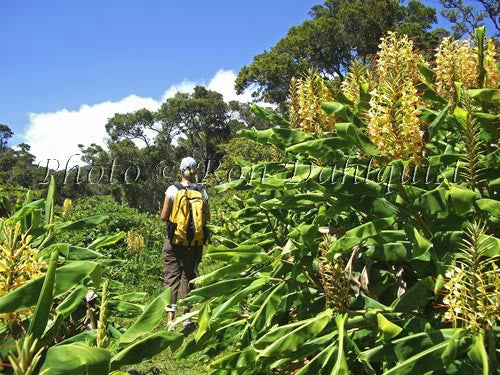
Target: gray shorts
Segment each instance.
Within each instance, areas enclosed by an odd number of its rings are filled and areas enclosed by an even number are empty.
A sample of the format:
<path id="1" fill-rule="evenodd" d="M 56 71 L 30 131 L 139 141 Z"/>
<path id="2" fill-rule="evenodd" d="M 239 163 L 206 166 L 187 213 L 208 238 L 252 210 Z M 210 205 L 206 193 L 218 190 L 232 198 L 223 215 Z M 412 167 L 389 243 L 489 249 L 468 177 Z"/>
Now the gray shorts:
<path id="1" fill-rule="evenodd" d="M 180 287 L 180 298 L 184 299 L 192 288 L 191 280 L 197 276 L 197 269 L 202 257 L 203 246 L 187 246 L 171 244 L 168 238 L 166 238 L 162 250 L 162 255 L 164 262 L 164 287 L 172 287 L 172 308 L 166 308 L 166 311 L 177 311 L 177 295 Z"/>

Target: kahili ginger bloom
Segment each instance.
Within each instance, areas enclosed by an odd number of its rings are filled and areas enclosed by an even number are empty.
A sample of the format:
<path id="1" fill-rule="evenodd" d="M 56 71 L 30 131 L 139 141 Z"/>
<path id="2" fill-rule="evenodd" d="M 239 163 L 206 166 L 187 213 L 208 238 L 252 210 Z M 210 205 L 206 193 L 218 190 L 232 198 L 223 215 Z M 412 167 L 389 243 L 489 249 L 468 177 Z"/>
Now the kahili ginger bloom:
<path id="1" fill-rule="evenodd" d="M 70 198 L 66 198 L 63 203 L 62 212 L 62 216 L 66 216 L 67 215 L 74 209 L 74 205 L 72 200 Z"/>
<path id="2" fill-rule="evenodd" d="M 144 237 L 140 234 L 133 231 L 128 231 L 126 241 L 128 249 L 131 254 L 134 254 L 142 250 L 145 246 Z"/>
<path id="3" fill-rule="evenodd" d="M 500 79 L 498 70 L 496 66 L 498 62 L 495 44 L 491 38 L 486 38 L 487 43 L 485 47 L 485 51 L 483 64 L 485 71 L 485 82 L 484 87 L 493 88 L 498 88 L 500 85 Z"/>
<path id="4" fill-rule="evenodd" d="M 467 89 L 478 86 L 478 57 L 476 49 L 471 46 L 471 40 L 453 40 L 449 37 L 443 39 L 437 50 L 435 57 L 436 89 L 438 94 L 449 101 L 454 102 L 456 94 L 456 89 L 453 82 L 459 82 L 463 83 L 465 89 Z"/>
<path id="5" fill-rule="evenodd" d="M 0 218 L 0 297 L 20 287 L 31 280 L 42 276 L 43 272 L 47 265 L 43 260 L 36 257 L 38 253 L 38 249 L 31 247 L 32 236 L 22 232 L 20 222 L 11 223 Z M 7 323 L 13 320 L 19 313 L 14 314 L 0 314 L 0 319 Z M 28 315 L 32 310 L 21 312 Z"/>
<path id="6" fill-rule="evenodd" d="M 444 284 L 443 306 L 447 309 L 443 317 L 455 326 L 461 326 L 473 331 L 477 331 L 481 329 L 491 329 L 497 321 L 500 311 L 500 271 L 497 266 L 498 256 L 486 256 L 488 250 L 494 246 L 488 240 L 484 224 L 474 222 L 465 229 L 456 261 L 445 274 L 447 280 Z"/>
<path id="7" fill-rule="evenodd" d="M 413 51 L 413 42 L 405 36 L 399 37 L 393 33 L 389 33 L 387 37 L 382 39 L 376 68 L 378 79 L 377 86 L 371 92 L 370 108 L 368 112 L 368 118 L 367 135 L 383 155 L 391 159 L 412 160 L 417 164 L 421 161 L 423 145 L 421 128 L 422 122 L 418 117 L 420 112 L 417 108 L 421 100 L 417 93 L 416 85 L 420 80 L 417 64 L 423 61 L 422 57 Z"/>
<path id="8" fill-rule="evenodd" d="M 342 92 L 350 101 L 356 102 L 360 97 L 360 85 L 368 85 L 369 88 L 372 88 L 373 84 L 373 78 L 371 72 L 371 70 L 360 61 L 355 59 L 351 64 L 349 68 L 349 71 L 341 85 Z"/>
<path id="9" fill-rule="evenodd" d="M 335 117 L 332 115 L 327 115 L 321 108 L 322 103 L 334 100 L 331 92 L 321 76 L 316 72 L 311 71 L 299 78 L 292 78 L 290 85 L 290 120 L 292 127 L 314 134 L 320 137 L 326 132 L 331 132 L 335 131 Z"/>

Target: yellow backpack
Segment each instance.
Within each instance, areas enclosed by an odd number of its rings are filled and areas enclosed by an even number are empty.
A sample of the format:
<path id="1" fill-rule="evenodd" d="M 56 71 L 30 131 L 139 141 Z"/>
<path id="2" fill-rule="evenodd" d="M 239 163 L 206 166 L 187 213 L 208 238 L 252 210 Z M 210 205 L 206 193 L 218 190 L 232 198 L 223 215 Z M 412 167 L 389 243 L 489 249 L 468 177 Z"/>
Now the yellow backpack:
<path id="1" fill-rule="evenodd" d="M 185 186 L 181 184 L 176 184 L 178 191 L 173 201 L 168 223 L 167 224 L 168 236 L 172 244 L 178 244 L 186 246 L 192 246 L 201 245 L 207 240 L 206 223 L 207 204 L 203 199 L 201 188 L 196 185 L 191 185 Z"/>

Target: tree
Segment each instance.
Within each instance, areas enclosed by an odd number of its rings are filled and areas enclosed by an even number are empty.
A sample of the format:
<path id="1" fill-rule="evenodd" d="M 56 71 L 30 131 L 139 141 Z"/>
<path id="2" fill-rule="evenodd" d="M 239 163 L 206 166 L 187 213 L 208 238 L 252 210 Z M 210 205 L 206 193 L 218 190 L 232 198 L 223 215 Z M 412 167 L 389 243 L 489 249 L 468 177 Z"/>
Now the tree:
<path id="1" fill-rule="evenodd" d="M 381 37 L 388 31 L 404 31 L 425 49 L 432 48 L 437 45 L 437 38 L 430 31 L 431 25 L 437 21 L 435 10 L 422 4 L 416 0 L 410 0 L 407 7 L 394 0 L 327 0 L 324 4 L 314 6 L 310 12 L 312 19 L 290 29 L 287 35 L 268 51 L 254 57 L 253 63 L 242 68 L 239 73 L 235 85 L 237 92 L 241 93 L 251 85 L 257 84 L 258 88 L 254 96 L 259 99 L 278 104 L 284 103 L 288 94 L 288 83 L 292 77 L 300 75 L 306 68 L 311 67 L 327 77 L 343 77 L 353 58 L 358 57 L 366 62 L 376 51 Z"/>
<path id="2" fill-rule="evenodd" d="M 33 164 L 35 160 L 34 155 L 30 153 L 30 146 L 25 143 L 21 143 L 15 148 L 9 147 L 8 143 L 14 133 L 6 124 L 0 124 L 0 183 L 5 184 L 13 184 L 28 188 L 38 188 L 37 183 L 43 179 L 43 168 L 39 168 Z"/>
<path id="3" fill-rule="evenodd" d="M 458 39 L 466 34 L 473 37 L 475 29 L 483 25 L 485 19 L 489 19 L 496 29 L 496 37 L 500 36 L 500 2 L 497 0 L 475 0 L 475 3 L 479 3 L 482 10 L 476 8 L 471 3 L 465 4 L 463 0 L 440 0 L 442 7 L 441 14 L 449 21 L 454 24 L 452 28 L 453 29 L 454 37 Z"/>
<path id="4" fill-rule="evenodd" d="M 182 133 L 184 140 L 183 145 L 187 148 L 187 152 L 193 155 L 197 160 L 212 159 L 216 157 L 216 145 L 222 142 L 229 137 L 231 132 L 228 122 L 230 119 L 228 106 L 224 101 L 222 95 L 218 93 L 207 89 L 201 86 L 196 86 L 192 94 L 178 93 L 172 98 L 167 99 L 162 105 L 157 115 L 161 122 L 171 128 L 179 129 L 179 134 Z"/>
<path id="5" fill-rule="evenodd" d="M 132 113 L 122 114 L 117 113 L 114 117 L 110 119 L 106 125 L 106 130 L 112 141 L 118 141 L 124 139 L 141 139 L 148 147 L 151 143 L 148 132 L 158 133 L 160 131 L 156 126 L 154 114 L 150 111 L 146 109 L 142 109 Z"/>
<path id="6" fill-rule="evenodd" d="M 106 125 L 106 130 L 109 136 L 106 149 L 96 144 L 88 146 L 80 145 L 82 160 L 88 164 L 81 170 L 83 178 L 87 178 L 90 171 L 94 181 L 100 177 L 101 167 L 104 169 L 103 184 L 85 182 L 89 189 L 82 191 L 82 185 L 74 186 L 74 175 L 64 189 L 63 194 L 72 197 L 76 191 L 79 195 L 91 194 L 112 195 L 118 201 L 146 211 L 158 211 L 166 185 L 175 181 L 180 160 L 187 155 L 193 155 L 200 164 L 200 178 L 204 177 L 205 169 L 212 171 L 218 167 L 218 162 L 226 152 L 224 148 L 218 147 L 233 138 L 238 130 L 250 127 L 261 129 L 269 128 L 269 123 L 253 116 L 249 104 L 235 102 L 225 103 L 221 94 L 207 89 L 201 86 L 196 86 L 193 93 L 178 93 L 173 97 L 166 100 L 156 112 L 143 109 L 131 113 L 115 114 Z"/>
<path id="7" fill-rule="evenodd" d="M 4 124 L 0 124 L 0 151 L 4 151 L 7 147 L 8 141 L 12 136 L 14 134 L 8 126 Z"/>

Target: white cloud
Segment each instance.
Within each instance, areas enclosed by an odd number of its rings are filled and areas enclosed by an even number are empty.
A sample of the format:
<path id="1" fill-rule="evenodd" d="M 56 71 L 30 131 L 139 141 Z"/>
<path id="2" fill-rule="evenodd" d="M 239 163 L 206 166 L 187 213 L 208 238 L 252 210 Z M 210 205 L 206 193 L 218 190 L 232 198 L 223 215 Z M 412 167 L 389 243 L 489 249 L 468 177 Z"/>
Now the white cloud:
<path id="1" fill-rule="evenodd" d="M 23 137 L 25 142 L 31 146 L 30 152 L 35 156 L 37 162 L 46 163 L 47 159 L 57 159 L 60 163 L 60 167 L 64 168 L 66 162 L 70 156 L 79 153 L 78 144 L 89 145 L 93 142 L 104 147 L 106 135 L 105 126 L 109 118 L 113 117 L 115 113 L 127 113 L 146 108 L 155 112 L 166 99 L 172 97 L 178 92 L 192 92 L 197 84 L 204 84 L 186 80 L 180 83 L 171 85 L 158 100 L 131 95 L 116 102 L 107 101 L 91 105 L 84 104 L 77 110 L 63 109 L 55 112 L 39 113 L 29 113 L 29 122 L 28 129 Z M 241 95 L 237 95 L 234 89 L 234 82 L 237 75 L 231 70 L 220 69 L 206 86 L 208 89 L 220 92 L 226 101 L 237 100 L 244 102 L 252 101 L 251 90 L 247 90 Z M 75 156 L 71 161 L 78 162 L 79 158 Z"/>
<path id="2" fill-rule="evenodd" d="M 230 101 L 235 100 L 242 102 L 251 102 L 252 100 L 251 94 L 252 90 L 248 89 L 244 91 L 241 95 L 237 95 L 237 94 L 234 88 L 234 83 L 236 79 L 236 74 L 231 70 L 226 70 L 220 69 L 211 80 L 207 86 L 208 90 L 216 91 L 222 94 L 226 102 Z"/>
<path id="3" fill-rule="evenodd" d="M 83 144 L 87 146 L 93 143 L 105 146 L 104 140 L 106 136 L 105 125 L 109 119 L 116 113 L 124 113 L 146 108 L 152 110 L 158 110 L 159 102 L 151 98 L 143 98 L 135 95 L 131 95 L 117 102 L 108 101 L 92 105 L 82 105 L 78 110 L 72 111 L 65 109 L 54 112 L 44 113 L 29 113 L 30 124 L 24 138 L 31 147 L 30 151 L 36 158 L 37 162 L 46 163 L 46 159 L 57 159 L 63 168 L 66 161 L 71 155 L 79 153 L 78 144 Z M 71 159 L 78 161 L 78 157 Z"/>
<path id="4" fill-rule="evenodd" d="M 169 87 L 164 93 L 161 98 L 160 102 L 163 103 L 166 99 L 174 97 L 176 93 L 180 92 L 185 93 L 192 93 L 197 83 L 188 80 L 184 80 L 179 84 L 174 84 Z"/>

